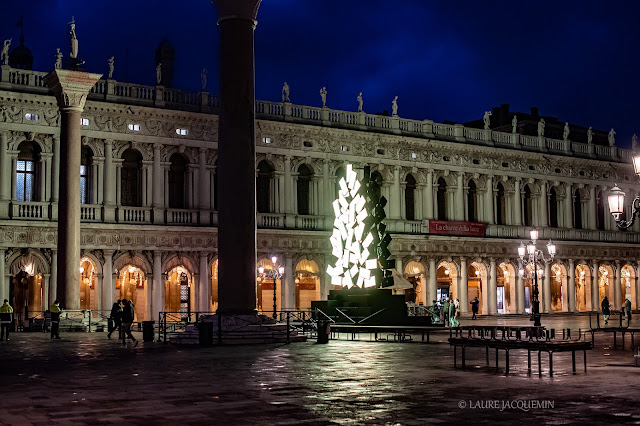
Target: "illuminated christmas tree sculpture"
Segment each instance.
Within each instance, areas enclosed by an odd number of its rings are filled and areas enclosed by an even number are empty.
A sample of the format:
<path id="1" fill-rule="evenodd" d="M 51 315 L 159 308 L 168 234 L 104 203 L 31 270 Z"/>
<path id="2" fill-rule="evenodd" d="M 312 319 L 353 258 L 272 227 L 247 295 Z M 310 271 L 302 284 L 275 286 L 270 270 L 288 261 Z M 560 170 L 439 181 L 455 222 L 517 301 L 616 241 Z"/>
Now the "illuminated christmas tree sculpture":
<path id="1" fill-rule="evenodd" d="M 333 202 L 335 216 L 333 233 L 330 239 L 332 246 L 332 253 L 336 260 L 335 265 L 329 265 L 327 269 L 332 284 L 350 288 L 354 286 L 363 288 L 374 287 L 385 287 L 394 285 L 391 270 L 395 265 L 395 260 L 390 260 L 388 246 L 391 239 L 382 220 L 386 217 L 384 212 L 385 198 L 374 199 L 379 192 L 378 184 L 370 179 L 370 168 L 365 166 L 363 184 L 359 182 L 351 164 L 347 164 L 346 177 L 340 179 L 338 199 Z"/>

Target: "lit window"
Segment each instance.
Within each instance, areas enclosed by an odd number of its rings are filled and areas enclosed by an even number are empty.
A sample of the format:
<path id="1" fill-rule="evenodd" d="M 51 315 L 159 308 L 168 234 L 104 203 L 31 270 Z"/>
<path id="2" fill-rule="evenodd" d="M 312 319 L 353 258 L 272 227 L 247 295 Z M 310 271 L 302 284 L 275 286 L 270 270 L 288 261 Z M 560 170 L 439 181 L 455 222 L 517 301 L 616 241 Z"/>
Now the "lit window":
<path id="1" fill-rule="evenodd" d="M 80 193 L 81 201 L 80 199 L 81 204 L 86 204 L 87 202 L 87 181 L 88 183 L 87 174 L 87 166 L 85 165 L 81 165 L 80 168 Z"/>
<path id="2" fill-rule="evenodd" d="M 176 134 L 181 135 L 187 135 L 189 130 L 181 128 L 177 128 L 176 130 Z"/>
<path id="3" fill-rule="evenodd" d="M 346 152 L 348 152 L 349 151 L 349 147 L 345 145 L 342 145 L 341 147 L 341 151 Z"/>
<path id="4" fill-rule="evenodd" d="M 84 126 L 89 126 L 89 119 L 85 118 L 82 118 L 81 121 L 81 125 Z"/>
<path id="5" fill-rule="evenodd" d="M 138 124 L 129 124 L 128 127 L 129 130 L 134 131 L 140 131 L 140 125 Z"/>
<path id="6" fill-rule="evenodd" d="M 28 161 L 18 160 L 16 163 L 16 197 L 17 201 L 25 201 L 23 202 L 33 201 L 34 197 L 35 175 L 35 165 L 34 161 Z"/>
<path id="7" fill-rule="evenodd" d="M 268 144 L 272 143 L 271 138 L 269 137 L 263 137 L 262 139 L 263 143 Z"/>
<path id="8" fill-rule="evenodd" d="M 39 115 L 37 114 L 30 113 L 26 113 L 25 115 L 25 119 L 31 121 L 36 121 L 39 119 Z"/>
<path id="9" fill-rule="evenodd" d="M 417 155 L 414 151 L 411 155 L 412 158 L 415 159 L 417 158 Z"/>

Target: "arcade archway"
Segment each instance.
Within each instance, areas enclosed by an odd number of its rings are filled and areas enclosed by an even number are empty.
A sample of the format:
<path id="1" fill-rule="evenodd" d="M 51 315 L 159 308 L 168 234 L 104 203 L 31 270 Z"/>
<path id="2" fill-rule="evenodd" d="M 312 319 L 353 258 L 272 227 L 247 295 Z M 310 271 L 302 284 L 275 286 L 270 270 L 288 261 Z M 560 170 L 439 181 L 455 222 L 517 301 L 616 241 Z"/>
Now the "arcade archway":
<path id="1" fill-rule="evenodd" d="M 146 321 L 146 309 L 151 295 L 147 293 L 147 281 L 144 272 L 138 267 L 131 265 L 126 265 L 118 273 L 115 285 L 116 291 L 116 299 L 125 299 L 133 302 L 135 315 L 133 321 Z"/>
<path id="2" fill-rule="evenodd" d="M 176 266 L 166 273 L 165 286 L 165 312 L 179 312 L 183 320 L 187 320 L 190 316 L 194 306 L 194 299 L 195 295 L 193 291 L 193 275 L 183 266 Z"/>
<path id="3" fill-rule="evenodd" d="M 311 301 L 316 300 L 320 300 L 320 283 L 319 268 L 316 262 L 312 260 L 304 259 L 297 263 L 295 270 L 295 305 L 296 309 L 311 309 Z"/>
<path id="4" fill-rule="evenodd" d="M 576 306 L 576 311 L 592 311 L 591 294 L 591 275 L 590 268 L 584 264 L 580 264 L 576 266 L 575 275 Z"/>
<path id="5" fill-rule="evenodd" d="M 422 263 L 415 261 L 409 261 L 404 269 L 404 277 L 413 285 L 413 289 L 407 289 L 404 291 L 405 297 L 407 302 L 412 302 L 418 305 L 422 304 L 426 304 L 426 285 L 425 268 Z"/>
<path id="6" fill-rule="evenodd" d="M 80 259 L 79 270 L 80 274 L 79 284 L 80 288 L 80 309 L 87 310 L 95 310 L 99 309 L 99 298 L 100 300 L 99 290 L 97 287 L 97 268 L 93 260 L 88 257 L 84 257 Z"/>

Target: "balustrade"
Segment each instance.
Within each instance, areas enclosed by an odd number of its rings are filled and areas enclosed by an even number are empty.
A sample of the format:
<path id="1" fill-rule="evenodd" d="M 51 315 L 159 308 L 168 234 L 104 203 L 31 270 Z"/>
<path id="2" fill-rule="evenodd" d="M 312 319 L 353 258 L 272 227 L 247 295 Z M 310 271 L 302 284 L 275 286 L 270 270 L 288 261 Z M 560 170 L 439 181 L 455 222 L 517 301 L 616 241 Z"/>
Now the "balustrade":
<path id="1" fill-rule="evenodd" d="M 12 204 L 12 218 L 16 219 L 33 220 L 46 220 L 50 219 L 49 214 L 49 203 L 43 202 L 18 202 L 14 201 Z"/>
<path id="2" fill-rule="evenodd" d="M 151 208 L 145 207 L 127 207 L 119 206 L 118 209 L 118 222 L 125 223 L 150 223 Z"/>

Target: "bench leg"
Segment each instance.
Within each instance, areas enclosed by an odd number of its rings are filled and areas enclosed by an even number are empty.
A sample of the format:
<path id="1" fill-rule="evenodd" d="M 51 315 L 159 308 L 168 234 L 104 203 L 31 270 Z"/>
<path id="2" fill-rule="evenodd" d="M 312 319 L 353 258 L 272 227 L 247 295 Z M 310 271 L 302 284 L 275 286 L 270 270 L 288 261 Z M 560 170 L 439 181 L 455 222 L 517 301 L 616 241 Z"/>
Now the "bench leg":
<path id="1" fill-rule="evenodd" d="M 498 365 L 499 355 L 497 347 L 495 350 L 496 369 L 497 371 L 498 369 Z"/>
<path id="2" fill-rule="evenodd" d="M 539 376 L 542 376 L 541 363 L 541 352 L 539 349 L 538 354 L 538 364 Z"/>
<path id="3" fill-rule="evenodd" d="M 621 333 L 622 347 L 623 351 L 624 350 L 625 344 L 625 333 L 623 330 Z"/>
<path id="4" fill-rule="evenodd" d="M 489 365 L 489 348 L 487 345 L 486 350 L 486 364 Z"/>
<path id="5" fill-rule="evenodd" d="M 576 373 L 576 367 L 575 354 L 575 350 L 573 350 L 572 353 L 572 369 L 574 376 Z"/>
<path id="6" fill-rule="evenodd" d="M 462 369 L 465 369 L 465 346 L 462 346 Z"/>
<path id="7" fill-rule="evenodd" d="M 584 362 L 584 371 L 586 374 L 587 370 L 587 361 L 586 350 L 582 351 L 584 352 L 583 356 Z"/>
<path id="8" fill-rule="evenodd" d="M 427 333 L 427 343 L 429 343 L 430 332 L 428 330 Z"/>
<path id="9" fill-rule="evenodd" d="M 528 350 L 528 373 L 530 376 L 531 372 L 531 350 Z"/>
<path id="10" fill-rule="evenodd" d="M 454 368 L 458 367 L 457 366 L 457 346 L 454 345 Z"/>
<path id="11" fill-rule="evenodd" d="M 551 351 L 549 351 L 549 359 L 550 377 L 554 376 L 553 375 L 553 358 L 552 360 L 553 352 Z"/>
<path id="12" fill-rule="evenodd" d="M 506 354 L 506 373 L 508 376 L 509 372 L 509 350 L 507 349 L 505 350 Z"/>
<path id="13" fill-rule="evenodd" d="M 617 348 L 617 332 L 614 331 L 614 348 Z"/>

